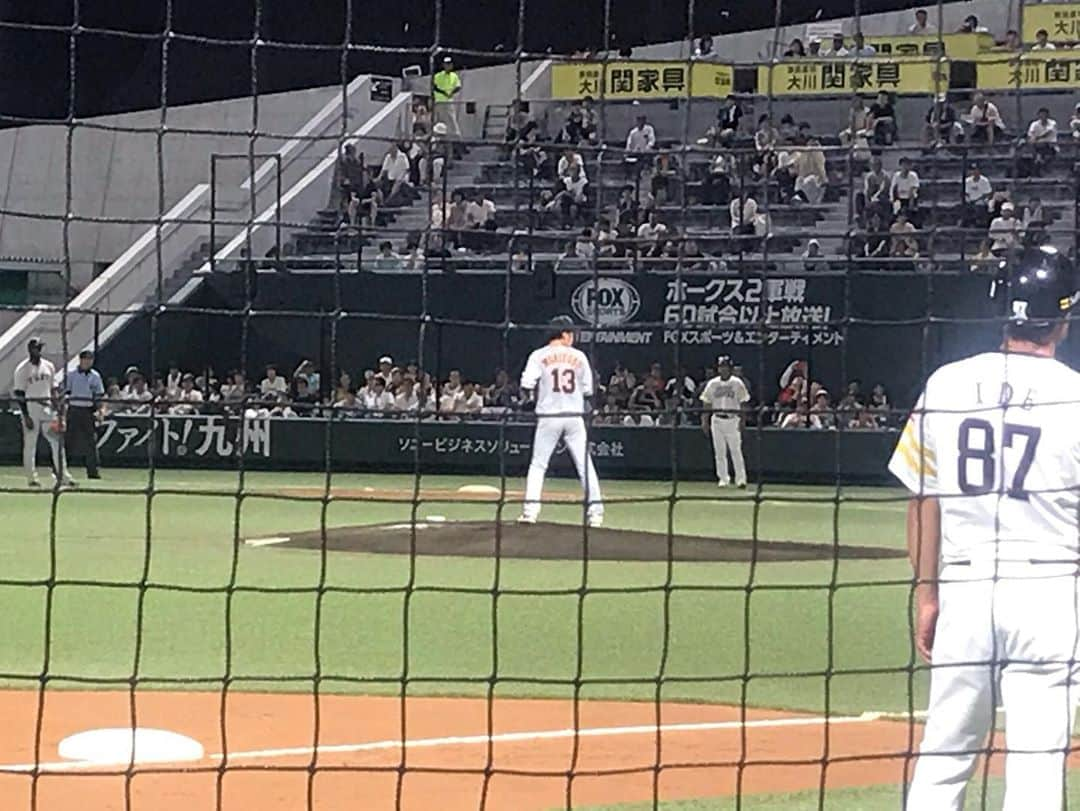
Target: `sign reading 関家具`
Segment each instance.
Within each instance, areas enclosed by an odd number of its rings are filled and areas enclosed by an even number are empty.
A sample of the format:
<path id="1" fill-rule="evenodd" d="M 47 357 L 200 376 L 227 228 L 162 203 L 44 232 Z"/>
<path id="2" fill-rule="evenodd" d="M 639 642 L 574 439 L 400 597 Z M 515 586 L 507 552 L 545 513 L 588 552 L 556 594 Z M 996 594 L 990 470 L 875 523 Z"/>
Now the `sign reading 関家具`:
<path id="1" fill-rule="evenodd" d="M 1080 4 L 1075 3 L 1022 4 L 1022 34 L 1025 43 L 1035 43 L 1038 30 L 1046 30 L 1050 41 L 1059 43 L 1080 41 Z"/>
<path id="2" fill-rule="evenodd" d="M 687 97 L 724 97 L 733 91 L 733 69 L 731 65 L 703 62 L 673 61 L 644 62 L 628 61 L 613 61 L 606 63 L 598 62 L 557 64 L 551 67 L 552 99 L 604 98 L 614 100 L 640 100 Z"/>
<path id="3" fill-rule="evenodd" d="M 875 93 L 881 91 L 903 94 L 928 94 L 948 90 L 949 70 L 947 61 L 938 59 L 900 59 L 875 57 L 863 59 L 798 60 L 758 66 L 757 89 L 758 94 L 789 95 L 841 95 L 857 92 Z"/>
<path id="4" fill-rule="evenodd" d="M 1019 57 L 995 56 L 985 55 L 977 64 L 977 87 L 981 89 L 1010 89 L 1014 88 L 1043 89 L 1080 88 L 1080 52 L 1058 51 L 1047 51 L 1038 54 L 1032 53 Z"/>

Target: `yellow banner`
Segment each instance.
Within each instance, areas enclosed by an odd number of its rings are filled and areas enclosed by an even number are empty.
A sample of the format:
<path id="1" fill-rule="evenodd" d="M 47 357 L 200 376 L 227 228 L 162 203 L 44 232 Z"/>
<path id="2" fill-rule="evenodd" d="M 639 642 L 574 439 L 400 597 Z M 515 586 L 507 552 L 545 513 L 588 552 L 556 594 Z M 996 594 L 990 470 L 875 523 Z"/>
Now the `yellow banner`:
<path id="1" fill-rule="evenodd" d="M 1048 32 L 1049 40 L 1056 43 L 1080 41 L 1080 4 L 1072 3 L 1042 3 L 1022 5 L 1023 13 L 1022 33 L 1024 42 L 1031 43 L 1036 41 L 1036 32 L 1043 28 Z"/>
<path id="2" fill-rule="evenodd" d="M 948 90 L 949 70 L 947 61 L 935 59 L 893 59 L 876 57 L 856 61 L 852 59 L 834 60 L 794 60 L 758 66 L 757 89 L 758 94 L 793 95 L 842 95 L 854 92 L 873 93 L 881 91 L 905 94 L 926 94 Z"/>
<path id="3" fill-rule="evenodd" d="M 1080 51 L 1050 51 L 1037 54 L 1027 54 L 1018 58 L 984 56 L 977 62 L 977 87 L 981 89 L 1010 89 L 1018 87 L 1028 89 L 1074 89 L 1080 87 Z"/>
<path id="4" fill-rule="evenodd" d="M 706 62 L 669 61 L 661 62 L 615 61 L 608 63 L 570 63 L 553 65 L 551 71 L 552 99 L 578 99 L 586 97 L 626 100 L 637 99 L 642 100 L 687 97 L 724 97 L 733 91 L 733 69 L 731 65 Z"/>
<path id="5" fill-rule="evenodd" d="M 993 47 L 995 38 L 989 34 L 953 34 L 943 34 L 940 39 L 937 35 L 866 36 L 866 42 L 875 48 L 878 56 L 908 57 L 945 55 L 953 59 L 964 60 L 975 59 L 980 52 Z M 850 47 L 850 37 L 846 41 Z"/>

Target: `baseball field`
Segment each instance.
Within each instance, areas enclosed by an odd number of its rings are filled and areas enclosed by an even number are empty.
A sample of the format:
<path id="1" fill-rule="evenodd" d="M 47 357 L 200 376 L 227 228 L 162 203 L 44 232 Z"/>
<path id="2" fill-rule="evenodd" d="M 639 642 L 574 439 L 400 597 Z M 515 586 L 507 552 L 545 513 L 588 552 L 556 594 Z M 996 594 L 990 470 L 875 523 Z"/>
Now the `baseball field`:
<path id="1" fill-rule="evenodd" d="M 550 480 L 541 525 L 517 527 L 522 481 L 472 478 L 177 471 L 108 471 L 105 480 L 70 491 L 26 491 L 20 470 L 0 467 L 0 713 L 7 727 L 0 741 L 0 808 L 63 809 L 332 809 L 594 809 L 896 809 L 918 739 L 927 679 L 909 643 L 903 494 L 895 489 L 770 486 L 738 492 L 700 483 L 604 482 L 609 503 L 603 534 L 585 537 L 575 481 Z M 99 731 L 119 728 L 167 731 L 187 746 L 124 749 Z M 999 758 L 991 757 L 968 794 L 972 809 L 1000 802 Z M 72 736 L 88 732 L 98 748 L 72 758 Z"/>

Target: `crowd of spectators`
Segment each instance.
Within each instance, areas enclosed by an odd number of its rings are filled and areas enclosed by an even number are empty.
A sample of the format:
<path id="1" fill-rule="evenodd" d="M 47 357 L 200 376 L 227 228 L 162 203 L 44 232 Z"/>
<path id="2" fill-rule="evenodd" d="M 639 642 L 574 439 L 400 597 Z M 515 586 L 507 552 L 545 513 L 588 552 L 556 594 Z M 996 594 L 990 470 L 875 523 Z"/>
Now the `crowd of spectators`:
<path id="1" fill-rule="evenodd" d="M 450 370 L 444 380 L 436 380 L 412 361 L 400 366 L 385 354 L 357 380 L 342 371 L 333 386 L 324 385 L 317 367 L 309 360 L 302 361 L 290 376 L 280 373 L 276 365 L 267 365 L 260 380 L 249 380 L 243 371 L 231 370 L 220 379 L 212 369 L 196 374 L 171 365 L 167 373 L 149 383 L 142 371 L 128 367 L 122 380 L 108 379 L 103 415 L 219 415 L 290 418 L 477 420 L 505 418 L 532 410 L 528 398 L 508 372 L 499 368 L 488 382 L 471 381 L 458 370 Z M 666 372 L 658 361 L 638 374 L 617 362 L 609 375 L 597 375 L 593 424 L 645 427 L 699 425 L 700 392 L 716 369 L 703 369 L 700 378 L 684 368 Z M 745 412 L 748 424 L 785 428 L 846 429 L 874 429 L 892 426 L 889 402 L 881 383 L 865 398 L 857 381 L 849 384 L 843 396 L 834 399 L 820 382 L 807 381 L 805 362 L 793 362 L 782 376 L 776 397 L 752 401 Z M 742 366 L 735 366 L 733 372 L 752 391 L 756 391 Z"/>

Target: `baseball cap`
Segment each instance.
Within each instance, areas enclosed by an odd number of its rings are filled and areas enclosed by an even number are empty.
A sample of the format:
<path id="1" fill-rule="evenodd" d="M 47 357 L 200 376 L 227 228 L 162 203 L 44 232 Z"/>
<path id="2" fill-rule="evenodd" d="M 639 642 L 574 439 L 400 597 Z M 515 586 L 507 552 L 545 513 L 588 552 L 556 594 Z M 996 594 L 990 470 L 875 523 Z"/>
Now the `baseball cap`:
<path id="1" fill-rule="evenodd" d="M 448 131 L 447 125 L 443 122 L 436 122 L 433 127 L 433 134 L 438 135 L 446 135 Z"/>
<path id="2" fill-rule="evenodd" d="M 732 362 L 730 356 L 722 355 L 717 358 L 717 365 L 720 366 L 725 366 L 723 365 L 731 366 Z"/>
<path id="3" fill-rule="evenodd" d="M 1004 211 L 1014 211 L 1015 207 L 1013 203 L 1009 202 L 1002 203 L 1001 210 Z"/>
<path id="4" fill-rule="evenodd" d="M 45 346 L 44 342 L 40 337 L 35 336 L 28 339 L 27 344 L 27 348 L 42 348 Z"/>
<path id="5" fill-rule="evenodd" d="M 378 362 L 381 366 L 381 364 L 387 364 L 392 365 L 393 362 L 391 356 L 385 355 L 380 357 Z"/>

